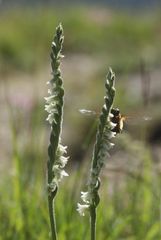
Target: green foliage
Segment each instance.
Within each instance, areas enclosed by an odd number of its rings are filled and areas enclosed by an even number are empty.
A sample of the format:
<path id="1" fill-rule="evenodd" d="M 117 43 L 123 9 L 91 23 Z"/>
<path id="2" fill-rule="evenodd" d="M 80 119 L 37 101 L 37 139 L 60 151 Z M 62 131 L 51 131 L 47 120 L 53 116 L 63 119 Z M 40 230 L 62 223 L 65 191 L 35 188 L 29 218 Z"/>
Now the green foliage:
<path id="1" fill-rule="evenodd" d="M 140 173 L 132 174 L 125 172 L 125 178 L 123 182 L 123 186 L 119 186 L 114 185 L 112 194 L 107 191 L 108 187 L 113 183 L 106 177 L 104 177 L 101 192 L 101 203 L 97 213 L 98 217 L 97 223 L 98 227 L 97 235 L 99 239 L 116 240 L 120 239 L 131 240 L 144 239 L 153 240 L 161 238 L 160 227 L 160 195 L 158 195 L 156 189 L 160 189 L 159 182 L 155 181 L 159 179 L 159 175 L 151 176 L 151 170 L 152 160 L 147 150 L 143 148 L 142 150 L 146 157 L 144 159 L 144 170 Z M 0 184 L 1 189 L 0 208 L 0 219 L 2 219 L 0 226 L 1 239 L 3 240 L 30 239 L 37 240 L 37 236 L 40 239 L 49 239 L 49 230 L 48 213 L 46 197 L 46 189 L 42 189 L 42 186 L 46 184 L 40 179 L 44 179 L 43 175 L 39 175 L 39 179 L 35 179 L 34 182 L 30 180 L 26 182 L 18 182 L 14 183 L 15 176 L 11 175 L 9 176 L 11 177 L 3 178 Z M 56 204 L 58 236 L 60 240 L 75 240 L 88 239 L 89 233 L 88 224 L 88 217 L 80 218 L 76 211 L 76 204 L 79 198 L 78 193 L 81 189 L 76 188 L 76 183 L 80 183 L 80 188 L 82 188 L 80 181 L 80 174 L 83 178 L 83 173 L 81 169 L 75 172 L 71 172 L 70 176 L 61 187 L 61 191 L 58 193 Z M 19 195 L 15 194 L 15 183 L 18 189 L 21 184 L 21 190 Z M 131 156 L 135 153 L 131 152 Z M 117 175 L 115 181 L 117 181 Z"/>
<path id="2" fill-rule="evenodd" d="M 112 12 L 103 13 L 103 20 L 99 20 L 100 17 L 96 11 L 76 8 L 62 10 L 52 8 L 54 9 L 19 9 L 2 13 L 0 17 L 0 26 L 1 30 L 0 35 L 0 71 L 3 72 L 10 71 L 11 69 L 27 71 L 33 71 L 46 62 L 50 51 L 49 47 L 52 37 L 51 33 L 52 33 L 58 22 L 62 21 L 65 28 L 66 42 L 64 47 L 65 52 L 78 53 L 94 54 L 102 55 L 108 60 L 115 70 L 124 71 L 137 69 L 138 60 L 142 57 L 146 57 L 149 62 L 153 64 L 157 64 L 160 58 L 160 51 L 161 53 L 160 42 L 161 38 L 158 30 L 159 28 L 160 18 L 159 13 L 155 14 L 143 14 L 130 16 L 126 13 Z"/>

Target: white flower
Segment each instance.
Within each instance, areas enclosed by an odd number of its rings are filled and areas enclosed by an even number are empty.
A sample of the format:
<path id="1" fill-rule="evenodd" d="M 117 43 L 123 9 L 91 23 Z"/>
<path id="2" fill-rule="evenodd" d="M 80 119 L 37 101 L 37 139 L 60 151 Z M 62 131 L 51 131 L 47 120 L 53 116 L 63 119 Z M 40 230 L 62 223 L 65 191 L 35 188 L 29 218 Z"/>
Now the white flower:
<path id="1" fill-rule="evenodd" d="M 108 139 L 114 138 L 116 136 L 116 132 L 108 131 L 105 133 L 105 137 Z"/>
<path id="2" fill-rule="evenodd" d="M 55 165 L 59 165 L 59 166 L 61 169 L 64 168 L 68 161 L 69 157 L 63 156 L 63 155 L 67 153 L 66 148 L 67 150 L 67 146 L 62 146 L 64 145 L 59 144 L 57 152 L 57 155 Z M 59 141 L 61 141 L 60 138 Z"/>
<path id="3" fill-rule="evenodd" d="M 53 103 L 55 99 L 55 95 L 54 94 L 50 96 L 44 98 L 48 104 Z"/>
<path id="4" fill-rule="evenodd" d="M 111 118 L 115 116 L 111 113 L 109 113 L 109 118 Z"/>
<path id="5" fill-rule="evenodd" d="M 67 153 L 66 148 L 67 150 L 67 146 L 62 146 L 64 145 L 59 144 L 59 150 L 62 155 Z"/>
<path id="6" fill-rule="evenodd" d="M 59 161 L 59 162 L 61 166 L 61 168 L 64 168 L 68 161 L 69 157 L 60 156 Z"/>
<path id="7" fill-rule="evenodd" d="M 53 167 L 53 171 L 56 179 L 59 183 L 60 182 L 64 176 L 69 176 L 67 172 L 64 171 L 66 170 L 61 169 L 59 165 L 54 165 Z"/>
<path id="8" fill-rule="evenodd" d="M 107 107 L 105 103 L 103 106 L 103 107 L 106 111 L 107 109 Z"/>
<path id="9" fill-rule="evenodd" d="M 55 180 L 51 180 L 53 181 L 49 184 L 48 185 L 48 189 L 49 193 L 54 192 L 56 190 L 57 186 L 57 182 Z"/>
<path id="10" fill-rule="evenodd" d="M 111 128 L 112 129 L 117 126 L 117 123 L 114 123 L 110 121 L 109 124 Z"/>
<path id="11" fill-rule="evenodd" d="M 52 113 L 50 113 L 46 119 L 46 121 L 48 121 L 51 125 L 54 120 L 54 114 Z"/>
<path id="12" fill-rule="evenodd" d="M 88 203 L 90 202 L 90 193 L 88 192 L 81 192 L 81 200 L 82 198 L 83 202 Z"/>
<path id="13" fill-rule="evenodd" d="M 57 104 L 54 103 L 49 103 L 51 104 L 46 104 L 45 106 L 45 110 L 49 113 L 53 112 L 57 112 L 57 109 L 55 109 L 55 105 Z"/>
<path id="14" fill-rule="evenodd" d="M 88 204 L 82 204 L 78 203 L 77 206 L 77 210 L 81 216 L 85 216 L 85 212 L 88 210 L 90 205 Z"/>
<path id="15" fill-rule="evenodd" d="M 57 47 L 55 42 L 53 40 L 52 45 L 52 46 Z"/>

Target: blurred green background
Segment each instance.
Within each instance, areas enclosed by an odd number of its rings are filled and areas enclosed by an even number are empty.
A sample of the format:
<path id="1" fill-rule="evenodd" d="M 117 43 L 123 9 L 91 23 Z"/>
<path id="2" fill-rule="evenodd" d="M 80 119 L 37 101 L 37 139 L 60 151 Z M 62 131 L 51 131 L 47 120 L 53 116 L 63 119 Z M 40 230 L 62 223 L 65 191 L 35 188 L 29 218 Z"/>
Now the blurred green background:
<path id="1" fill-rule="evenodd" d="M 97 117 L 80 115 L 79 109 L 85 108 L 99 112 L 103 103 L 105 77 L 108 71 L 108 67 L 111 66 L 116 75 L 116 97 L 114 106 L 119 107 L 122 113 L 130 117 L 125 124 L 124 131 L 115 140 L 115 146 L 111 153 L 111 158 L 107 160 L 107 165 L 101 174 L 102 183 L 100 191 L 101 200 L 98 210 L 97 235 L 99 240 L 156 240 L 161 239 L 161 130 L 161 113 L 160 109 L 161 91 L 161 12 L 159 3 L 155 1 L 120 1 L 100 1 L 99 4 L 93 1 L 82 3 L 69 1 L 68 4 L 63 1 L 52 3 L 48 1 L 0 1 L 0 106 L 1 110 L 0 121 L 0 141 L 1 145 L 0 156 L 0 240 L 38 240 L 50 239 L 46 189 L 46 173 L 47 151 L 50 128 L 45 120 L 47 116 L 44 110 L 44 98 L 47 94 L 46 82 L 51 78 L 50 57 L 50 49 L 56 26 L 61 22 L 64 28 L 65 39 L 63 53 L 65 57 L 62 62 L 62 72 L 64 80 L 65 94 L 64 120 L 63 127 L 63 144 L 67 145 L 70 159 L 67 169 L 70 176 L 61 183 L 60 190 L 56 200 L 56 213 L 59 240 L 72 240 L 89 239 L 89 231 L 88 216 L 81 218 L 76 211 L 77 202 L 80 201 L 80 191 L 85 190 L 88 177 L 88 173 L 95 135 Z"/>

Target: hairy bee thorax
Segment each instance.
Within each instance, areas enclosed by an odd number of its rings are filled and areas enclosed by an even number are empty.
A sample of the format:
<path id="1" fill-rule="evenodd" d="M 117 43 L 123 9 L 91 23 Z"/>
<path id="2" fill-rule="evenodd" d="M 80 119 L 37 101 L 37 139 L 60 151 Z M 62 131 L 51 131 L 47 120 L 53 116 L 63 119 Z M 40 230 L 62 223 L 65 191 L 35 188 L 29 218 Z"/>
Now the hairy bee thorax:
<path id="1" fill-rule="evenodd" d="M 112 131 L 117 133 L 121 133 L 123 129 L 123 125 L 124 123 L 125 117 L 120 114 L 120 110 L 117 108 L 113 108 L 111 109 L 111 113 L 113 116 L 111 117 L 111 121 L 117 125 L 112 129 Z"/>

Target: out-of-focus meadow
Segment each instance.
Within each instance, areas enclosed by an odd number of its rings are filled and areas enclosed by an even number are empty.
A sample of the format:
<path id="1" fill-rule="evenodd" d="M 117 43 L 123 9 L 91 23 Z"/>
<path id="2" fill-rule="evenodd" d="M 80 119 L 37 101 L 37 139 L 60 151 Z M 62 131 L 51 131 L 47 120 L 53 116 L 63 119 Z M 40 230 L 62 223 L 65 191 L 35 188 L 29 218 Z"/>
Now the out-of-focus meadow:
<path id="1" fill-rule="evenodd" d="M 125 11 L 113 10 L 107 7 L 89 7 L 57 8 L 21 8 L 7 9 L 0 12 L 0 106 L 1 110 L 0 123 L 0 140 L 1 144 L 0 159 L 0 240 L 49 239 L 49 223 L 47 206 L 46 183 L 46 169 L 49 126 L 45 120 L 46 116 L 44 109 L 44 98 L 47 94 L 46 82 L 51 78 L 50 59 L 50 48 L 56 25 L 60 22 L 63 23 L 65 39 L 63 52 L 65 56 L 62 63 L 65 92 L 65 101 L 63 131 L 63 144 L 68 145 L 68 152 L 70 159 L 67 169 L 70 176 L 61 184 L 59 193 L 56 199 L 56 211 L 59 240 L 72 240 L 89 239 L 88 217 L 81 218 L 76 211 L 76 205 L 80 197 L 80 190 L 85 189 L 93 144 L 97 117 L 81 115 L 78 110 L 84 108 L 99 111 L 103 103 L 105 76 L 110 65 L 116 75 L 116 94 L 115 107 L 119 107 L 122 113 L 129 116 L 125 125 L 124 131 L 115 140 L 115 146 L 111 152 L 111 158 L 107 160 L 107 165 L 102 173 L 102 183 L 100 192 L 101 200 L 98 210 L 97 235 L 99 240 L 116 240 L 120 239 L 133 240 L 156 240 L 161 239 L 161 115 L 160 107 L 161 95 L 161 11 L 155 10 Z"/>

